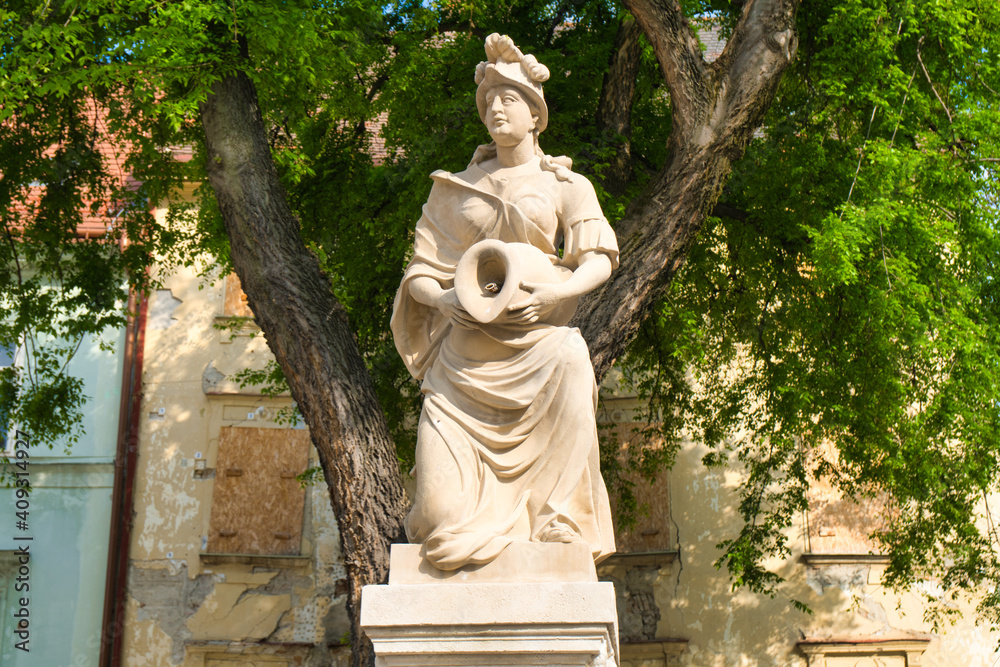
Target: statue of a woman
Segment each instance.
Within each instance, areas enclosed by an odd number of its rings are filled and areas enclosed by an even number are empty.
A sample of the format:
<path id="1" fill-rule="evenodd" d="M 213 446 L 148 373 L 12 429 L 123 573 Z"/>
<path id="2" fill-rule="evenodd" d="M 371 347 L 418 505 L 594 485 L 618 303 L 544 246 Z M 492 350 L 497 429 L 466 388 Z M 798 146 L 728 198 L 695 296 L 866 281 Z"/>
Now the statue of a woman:
<path id="1" fill-rule="evenodd" d="M 548 114 L 541 85 L 550 74 L 533 56 L 522 54 L 509 37 L 492 34 L 486 39 L 487 60 L 476 69 L 478 113 L 494 141 L 478 148 L 467 170 L 456 174 L 440 171 L 431 174 L 434 184 L 416 229 L 414 256 L 405 273 L 395 301 L 392 324 L 396 347 L 413 375 L 422 381 L 423 409 L 418 428 L 415 504 L 405 523 L 410 541 L 423 544 L 425 557 L 441 570 L 489 562 L 513 541 L 585 542 L 598 562 L 615 551 L 607 492 L 600 471 L 595 417 L 597 389 L 587 346 L 577 329 L 551 323 L 553 312 L 603 283 L 617 265 L 617 238 L 603 215 L 589 180 L 570 171 L 570 160 L 545 155 L 538 146 L 538 134 L 546 128 Z M 471 247 L 486 239 L 538 248 L 537 258 L 565 274 L 563 282 L 519 280 L 517 295 L 497 318 L 485 324 L 471 314 L 455 290 L 456 266 Z M 498 292 L 503 285 L 489 283 L 485 289 Z"/>

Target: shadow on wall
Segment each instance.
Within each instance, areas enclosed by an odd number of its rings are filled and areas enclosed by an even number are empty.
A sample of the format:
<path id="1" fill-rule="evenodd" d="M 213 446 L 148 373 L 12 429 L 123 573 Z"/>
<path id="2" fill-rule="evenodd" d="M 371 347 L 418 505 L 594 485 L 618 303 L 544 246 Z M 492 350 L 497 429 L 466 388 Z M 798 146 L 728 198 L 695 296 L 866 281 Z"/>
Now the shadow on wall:
<path id="1" fill-rule="evenodd" d="M 681 662 L 692 665 L 771 665 L 783 667 L 807 664 L 796 647 L 810 625 L 826 624 L 830 609 L 840 609 L 850 603 L 850 596 L 840 587 L 828 587 L 820 601 L 805 583 L 803 568 L 796 561 L 804 543 L 798 525 L 792 529 L 790 542 L 794 555 L 785 561 L 774 560 L 766 565 L 785 579 L 774 598 L 740 589 L 734 591 L 728 571 L 715 565 L 722 553 L 716 546 L 721 540 L 737 535 L 742 521 L 738 511 L 738 490 L 742 481 L 741 468 L 734 458 L 727 467 L 707 469 L 700 461 L 709 449 L 686 441 L 678 454 L 677 463 L 669 474 L 673 516 L 672 540 L 679 553 L 676 562 L 661 570 L 655 585 L 656 599 L 662 615 L 657 635 L 685 638 L 689 643 Z M 815 615 L 811 616 L 790 606 L 793 598 L 814 607 Z M 847 633 L 854 631 L 849 618 L 837 617 L 838 630 Z"/>

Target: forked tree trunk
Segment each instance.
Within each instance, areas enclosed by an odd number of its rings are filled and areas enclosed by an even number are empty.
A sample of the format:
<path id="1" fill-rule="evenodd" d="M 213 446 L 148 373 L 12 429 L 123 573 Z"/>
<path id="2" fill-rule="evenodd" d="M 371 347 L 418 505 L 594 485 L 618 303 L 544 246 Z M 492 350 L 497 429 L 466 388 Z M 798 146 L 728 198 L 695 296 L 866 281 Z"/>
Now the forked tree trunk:
<path id="1" fill-rule="evenodd" d="M 396 453 L 383 415 L 342 305 L 337 301 L 315 257 L 307 250 L 274 168 L 254 87 L 241 71 L 217 82 L 200 110 L 207 143 L 208 177 L 217 197 L 231 245 L 232 260 L 256 320 L 289 381 L 291 393 L 310 428 L 311 439 L 318 452 L 340 530 L 348 579 L 348 609 L 352 623 L 352 649 L 356 665 L 373 663 L 372 647 L 358 627 L 361 589 L 365 584 L 382 583 L 387 579 L 390 543 L 404 540 L 402 525 L 406 504 Z"/>
<path id="2" fill-rule="evenodd" d="M 604 286 L 583 300 L 572 323 L 579 326 L 588 342 L 598 378 L 603 376 L 634 337 L 645 314 L 662 298 L 671 280 L 682 265 L 706 215 L 712 210 L 735 160 L 740 158 L 773 100 L 781 75 L 794 55 L 797 44 L 795 15 L 800 0 L 747 0 L 740 19 L 720 58 L 711 64 L 705 63 L 695 34 L 676 0 L 623 0 L 654 49 L 670 92 L 673 122 L 667 163 L 640 196 L 632 202 L 616 229 L 621 249 L 621 266 Z"/>
<path id="3" fill-rule="evenodd" d="M 405 497 L 391 439 L 344 311 L 311 253 L 305 248 L 274 169 L 254 89 L 242 72 L 218 81 L 201 110 L 208 148 L 208 171 L 231 242 L 233 262 L 256 318 L 286 376 L 318 451 L 341 532 L 348 577 L 354 665 L 371 664 L 371 645 L 357 627 L 361 587 L 387 579 L 389 543 L 402 539 Z M 622 266 L 603 287 L 583 302 L 575 319 L 587 338 L 599 377 L 604 374 L 634 336 L 645 313 L 657 302 L 682 264 L 704 218 L 714 204 L 734 161 L 740 157 L 772 100 L 781 75 L 795 52 L 794 20 L 799 0 L 746 0 L 742 16 L 720 59 L 710 65 L 704 63 L 697 41 L 676 0 L 624 0 L 655 50 L 670 91 L 674 114 L 668 163 L 629 209 L 617 229 L 622 251 Z"/>

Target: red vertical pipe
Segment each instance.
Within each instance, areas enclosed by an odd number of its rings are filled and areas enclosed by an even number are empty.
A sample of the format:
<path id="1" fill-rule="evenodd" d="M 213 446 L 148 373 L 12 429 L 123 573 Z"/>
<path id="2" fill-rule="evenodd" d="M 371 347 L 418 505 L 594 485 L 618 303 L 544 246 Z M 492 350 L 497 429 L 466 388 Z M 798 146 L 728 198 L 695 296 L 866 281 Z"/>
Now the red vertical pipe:
<path id="1" fill-rule="evenodd" d="M 132 510 L 138 451 L 139 421 L 142 397 L 142 379 L 144 339 L 148 300 L 146 296 L 131 288 L 128 307 L 130 313 L 126 332 L 119 422 L 112 497 L 112 509 L 99 663 L 100 667 L 119 667 L 122 663 L 122 647 L 124 631 L 126 586 L 127 582 L 130 543 L 133 524 Z"/>

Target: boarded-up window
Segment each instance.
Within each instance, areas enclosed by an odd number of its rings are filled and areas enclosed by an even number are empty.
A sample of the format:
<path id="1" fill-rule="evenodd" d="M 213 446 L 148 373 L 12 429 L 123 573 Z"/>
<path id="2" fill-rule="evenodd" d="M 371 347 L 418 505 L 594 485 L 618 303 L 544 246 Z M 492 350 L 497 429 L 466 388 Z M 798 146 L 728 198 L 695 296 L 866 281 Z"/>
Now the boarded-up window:
<path id="1" fill-rule="evenodd" d="M 614 489 L 609 488 L 616 528 L 616 548 L 619 553 L 634 553 L 670 550 L 670 526 L 668 476 L 667 471 L 662 471 L 652 485 L 638 473 L 627 474 L 625 478 L 633 482 L 632 492 L 639 508 L 634 525 L 627 529 L 619 525 L 618 497 Z M 602 437 L 613 437 L 622 445 L 621 459 L 627 458 L 629 447 L 640 446 L 638 439 L 646 437 L 636 429 L 640 425 L 630 421 L 627 416 L 620 420 L 601 424 Z M 642 442 L 642 446 L 658 447 L 660 443 Z"/>
<path id="2" fill-rule="evenodd" d="M 225 286 L 224 315 L 228 317 L 253 317 L 253 314 L 248 305 L 247 300 L 247 296 L 242 289 L 240 281 L 238 277 L 235 273 L 230 273 L 226 279 Z"/>
<path id="3" fill-rule="evenodd" d="M 300 549 L 304 507 L 304 490 L 296 479 L 308 466 L 309 436 L 306 430 L 262 428 L 223 427 L 219 434 L 215 485 L 207 549 L 209 553 L 224 553 L 282 555 L 297 555 Z"/>
<path id="4" fill-rule="evenodd" d="M 809 508 L 807 517 L 808 527 L 809 551 L 813 553 L 836 554 L 858 554 L 879 553 L 881 547 L 871 536 L 887 529 L 892 516 L 892 511 L 884 496 L 849 499 L 827 479 L 818 479 L 811 482 L 808 494 Z M 831 443 L 826 443 L 815 450 L 812 455 L 826 458 L 831 461 L 837 461 L 837 451 Z"/>

